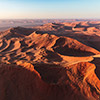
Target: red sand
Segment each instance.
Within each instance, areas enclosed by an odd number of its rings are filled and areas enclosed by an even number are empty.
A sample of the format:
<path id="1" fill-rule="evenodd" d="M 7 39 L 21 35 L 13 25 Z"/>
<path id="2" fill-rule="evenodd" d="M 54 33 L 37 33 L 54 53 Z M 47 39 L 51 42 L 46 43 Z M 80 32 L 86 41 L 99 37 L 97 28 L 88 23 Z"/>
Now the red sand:
<path id="1" fill-rule="evenodd" d="M 34 27 L 31 29 L 24 28 L 20 27 L 12 28 L 8 30 L 1 33 L 0 34 L 0 88 L 0 100 L 100 100 L 100 67 L 99 69 L 100 63 L 99 59 L 100 57 L 100 38 L 100 34 L 99 23 L 95 22 L 73 22 L 71 23 L 50 23 L 40 26 Z"/>

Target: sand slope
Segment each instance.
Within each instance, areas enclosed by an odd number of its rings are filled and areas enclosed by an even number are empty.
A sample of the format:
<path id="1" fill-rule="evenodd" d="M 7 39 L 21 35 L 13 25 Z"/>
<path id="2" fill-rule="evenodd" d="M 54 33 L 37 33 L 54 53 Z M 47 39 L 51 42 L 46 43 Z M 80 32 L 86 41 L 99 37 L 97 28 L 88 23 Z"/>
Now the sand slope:
<path id="1" fill-rule="evenodd" d="M 38 66 L 37 64 L 36 69 L 40 72 L 38 73 L 34 68 L 34 66 L 28 63 L 24 63 L 21 62 L 17 63 L 21 66 L 9 65 L 1 64 L 0 67 L 0 89 L 3 91 L 0 91 L 0 99 L 3 100 L 34 100 L 32 99 L 39 100 L 62 100 L 60 99 L 64 100 L 68 99 L 69 100 L 99 100 L 100 94 L 100 82 L 94 72 L 95 67 L 93 64 L 87 63 L 79 63 L 65 68 L 58 66 L 60 67 L 44 66 Z M 51 70 L 53 72 L 50 74 Z"/>

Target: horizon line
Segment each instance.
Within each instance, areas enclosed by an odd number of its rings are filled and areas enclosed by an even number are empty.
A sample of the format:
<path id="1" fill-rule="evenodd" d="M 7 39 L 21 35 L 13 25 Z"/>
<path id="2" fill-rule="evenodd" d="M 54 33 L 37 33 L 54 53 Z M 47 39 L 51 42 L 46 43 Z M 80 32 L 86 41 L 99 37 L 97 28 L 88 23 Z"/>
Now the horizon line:
<path id="1" fill-rule="evenodd" d="M 0 18 L 0 20 L 57 20 L 55 19 L 60 20 L 68 20 L 66 19 L 71 20 L 72 20 L 75 19 L 73 20 L 78 19 L 83 19 L 92 20 L 90 19 L 95 20 L 97 20 L 95 19 L 100 20 L 100 18 Z"/>

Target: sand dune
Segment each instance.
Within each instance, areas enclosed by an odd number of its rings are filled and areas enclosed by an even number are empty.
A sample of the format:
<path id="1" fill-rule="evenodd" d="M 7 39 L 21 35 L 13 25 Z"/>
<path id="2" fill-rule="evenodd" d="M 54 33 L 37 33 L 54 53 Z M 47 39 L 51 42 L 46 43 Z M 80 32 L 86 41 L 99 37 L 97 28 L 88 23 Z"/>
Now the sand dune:
<path id="1" fill-rule="evenodd" d="M 79 57 L 86 56 L 90 56 L 98 54 L 100 54 L 100 52 L 97 50 L 88 46 L 87 46 L 76 40 L 68 37 L 64 37 L 60 36 L 45 34 L 38 34 L 35 32 L 33 32 L 28 35 L 21 36 L 24 35 L 20 33 L 15 32 L 13 33 L 8 33 L 7 35 L 0 39 L 1 41 L 1 45 L 0 49 L 1 59 L 4 63 L 5 61 L 9 63 L 16 63 L 17 60 L 26 60 L 32 63 L 38 62 L 42 63 L 41 62 L 53 63 L 52 62 L 56 63 L 54 62 L 60 63 L 61 61 L 64 62 L 63 60 L 63 56 L 60 55 L 69 56 Z M 9 56 L 9 60 L 5 60 L 7 59 L 7 56 Z M 15 30 L 17 29 L 16 27 Z M 21 34 L 20 36 L 19 33 Z M 13 30 L 14 32 L 14 29 Z M 14 35 L 11 35 L 12 34 Z"/>
<path id="2" fill-rule="evenodd" d="M 100 72 L 99 68 L 100 64 L 99 60 L 100 56 L 100 48 L 99 44 L 100 40 L 99 27 L 99 23 L 85 21 L 83 22 L 61 23 L 49 23 L 44 25 L 38 26 L 31 28 L 25 28 L 19 27 L 11 28 L 5 31 L 0 33 L 0 88 L 0 100 L 54 100 L 99 100 L 100 98 L 100 76 Z"/>
<path id="3" fill-rule="evenodd" d="M 59 36 L 65 36 L 73 38 L 89 46 L 92 46 L 94 49 L 94 47 L 99 50 L 100 50 L 100 45 L 99 47 L 100 38 L 99 40 L 100 36 L 100 25 L 99 21 L 92 21 L 94 22 L 90 21 L 80 21 L 78 22 L 58 23 L 57 24 L 53 23 L 46 24 L 41 26 L 33 27 L 33 29 L 37 30 L 38 33 L 44 33 L 55 34 Z"/>
<path id="4" fill-rule="evenodd" d="M 45 64 L 41 66 L 42 65 L 37 65 L 35 70 L 33 65 L 31 65 L 27 63 L 21 63 L 20 61 L 19 65 L 21 65 L 22 66 L 8 65 L 3 65 L 5 64 L 0 65 L 0 80 L 2 80 L 0 83 L 0 89 L 2 90 L 0 93 L 1 100 L 24 100 L 34 100 L 32 99 L 39 100 L 62 100 L 60 99 L 64 100 L 68 99 L 69 100 L 99 100 L 100 86 L 99 82 L 100 83 L 94 72 L 95 67 L 93 64 L 87 63 L 79 63 L 75 65 L 70 66 L 65 68 L 59 66 L 54 67 L 46 65 Z M 37 69 L 38 71 L 38 72 L 36 71 Z M 52 70 L 52 74 L 51 72 Z M 92 92 L 91 90 L 92 88 Z"/>

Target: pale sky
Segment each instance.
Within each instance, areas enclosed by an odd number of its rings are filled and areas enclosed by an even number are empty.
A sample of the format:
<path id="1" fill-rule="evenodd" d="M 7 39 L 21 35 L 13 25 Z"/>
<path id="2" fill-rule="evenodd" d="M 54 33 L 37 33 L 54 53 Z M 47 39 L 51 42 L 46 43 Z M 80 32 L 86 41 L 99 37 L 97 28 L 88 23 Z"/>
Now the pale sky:
<path id="1" fill-rule="evenodd" d="M 55 18 L 55 19 L 57 18 L 61 19 L 64 18 L 68 19 L 66 18 L 99 18 L 100 20 L 100 0 L 0 0 L 0 19 L 46 19 L 44 18 L 48 19 Z"/>

